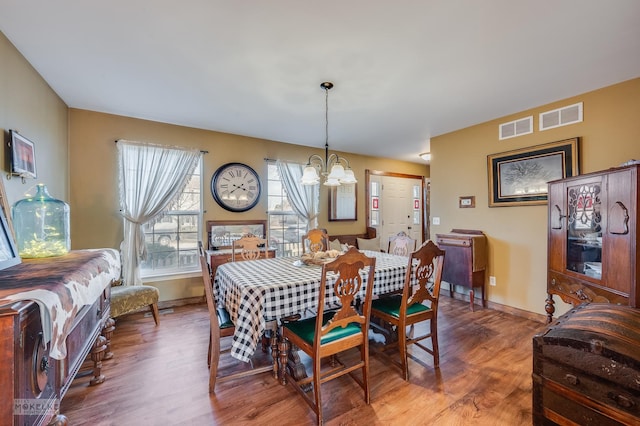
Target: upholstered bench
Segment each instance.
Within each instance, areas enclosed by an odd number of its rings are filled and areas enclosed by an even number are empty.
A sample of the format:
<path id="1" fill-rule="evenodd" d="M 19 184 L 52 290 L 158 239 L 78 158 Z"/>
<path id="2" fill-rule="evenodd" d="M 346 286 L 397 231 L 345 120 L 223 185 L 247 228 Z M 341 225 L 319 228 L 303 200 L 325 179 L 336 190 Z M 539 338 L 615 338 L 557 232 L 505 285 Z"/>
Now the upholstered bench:
<path id="1" fill-rule="evenodd" d="M 360 249 L 370 249 L 367 247 L 359 247 L 358 243 L 358 239 L 376 239 L 376 228 L 371 227 L 367 227 L 365 233 L 357 234 L 333 235 L 329 233 L 329 237 L 330 243 L 338 240 L 340 244 L 346 244 L 350 246 L 354 246 Z"/>
<path id="2" fill-rule="evenodd" d="M 116 285 L 111 287 L 111 317 L 115 318 L 126 314 L 134 312 L 148 306 L 152 313 L 156 326 L 159 322 L 158 303 L 159 297 L 159 291 L 156 287 L 143 285 L 135 286 Z"/>

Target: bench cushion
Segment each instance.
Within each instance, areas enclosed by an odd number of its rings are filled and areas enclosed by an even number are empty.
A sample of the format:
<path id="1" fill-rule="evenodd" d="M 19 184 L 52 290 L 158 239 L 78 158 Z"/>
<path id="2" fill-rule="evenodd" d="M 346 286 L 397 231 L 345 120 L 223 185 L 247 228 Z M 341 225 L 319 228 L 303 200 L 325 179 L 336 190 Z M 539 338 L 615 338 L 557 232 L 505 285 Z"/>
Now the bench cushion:
<path id="1" fill-rule="evenodd" d="M 122 285 L 111 288 L 111 316 L 113 318 L 136 311 L 142 308 L 153 304 L 157 304 L 159 297 L 159 291 L 156 287 L 143 285 L 139 286 L 126 286 Z"/>

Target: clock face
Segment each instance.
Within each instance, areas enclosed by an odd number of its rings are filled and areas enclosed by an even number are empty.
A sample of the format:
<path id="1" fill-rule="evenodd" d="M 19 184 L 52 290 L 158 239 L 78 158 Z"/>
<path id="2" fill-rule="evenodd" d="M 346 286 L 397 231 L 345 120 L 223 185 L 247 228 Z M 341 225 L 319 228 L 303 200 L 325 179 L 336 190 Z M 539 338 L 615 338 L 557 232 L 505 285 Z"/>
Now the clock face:
<path id="1" fill-rule="evenodd" d="M 212 177 L 211 186 L 212 195 L 216 202 L 222 207 L 229 211 L 238 212 L 246 211 L 252 208 L 258 203 L 261 191 L 261 186 L 258 174 L 250 167 L 241 163 L 229 163 L 218 168 Z"/>

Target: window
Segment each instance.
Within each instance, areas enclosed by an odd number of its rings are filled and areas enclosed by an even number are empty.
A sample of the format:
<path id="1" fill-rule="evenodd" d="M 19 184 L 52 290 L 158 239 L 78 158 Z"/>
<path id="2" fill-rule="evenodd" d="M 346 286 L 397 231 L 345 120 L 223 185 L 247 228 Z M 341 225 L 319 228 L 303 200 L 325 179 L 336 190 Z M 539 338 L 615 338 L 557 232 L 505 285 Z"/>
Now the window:
<path id="1" fill-rule="evenodd" d="M 306 219 L 300 217 L 292 208 L 287 198 L 286 191 L 282 183 L 275 162 L 268 162 L 267 188 L 268 200 L 268 231 L 270 247 L 276 248 L 277 256 L 296 256 L 301 254 L 301 237 L 307 232 L 307 223 Z"/>
<path id="2" fill-rule="evenodd" d="M 199 271 L 198 241 L 201 234 L 202 212 L 202 181 L 201 177 L 202 161 L 201 159 L 180 196 L 168 207 L 164 214 L 143 226 L 146 244 L 148 252 L 147 260 L 141 264 L 141 274 L 142 278 L 162 275 L 175 274 Z"/>

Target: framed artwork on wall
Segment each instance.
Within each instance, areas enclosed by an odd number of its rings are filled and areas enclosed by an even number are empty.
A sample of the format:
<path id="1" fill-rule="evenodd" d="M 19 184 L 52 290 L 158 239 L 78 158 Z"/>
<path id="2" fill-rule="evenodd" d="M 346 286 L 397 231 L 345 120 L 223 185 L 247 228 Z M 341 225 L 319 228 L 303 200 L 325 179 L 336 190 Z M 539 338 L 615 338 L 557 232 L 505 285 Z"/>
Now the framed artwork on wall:
<path id="1" fill-rule="evenodd" d="M 31 141 L 14 130 L 10 130 L 11 158 L 11 174 L 35 178 L 37 177 L 36 170 L 35 150 L 34 145 Z"/>
<path id="2" fill-rule="evenodd" d="M 572 176 L 578 174 L 578 137 L 545 144 L 506 152 L 487 155 L 489 194 L 489 207 L 528 205 L 547 204 L 547 182 Z"/>

